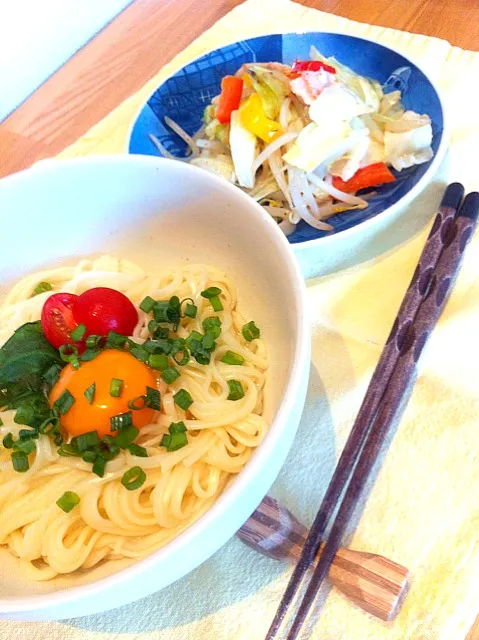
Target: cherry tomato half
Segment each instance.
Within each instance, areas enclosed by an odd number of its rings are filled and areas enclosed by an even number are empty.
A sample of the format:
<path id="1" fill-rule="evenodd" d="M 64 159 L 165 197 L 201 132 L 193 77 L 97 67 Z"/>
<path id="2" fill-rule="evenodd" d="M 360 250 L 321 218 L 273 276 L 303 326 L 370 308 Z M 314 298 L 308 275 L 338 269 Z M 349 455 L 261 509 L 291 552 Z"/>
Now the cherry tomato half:
<path id="1" fill-rule="evenodd" d="M 132 302 L 123 294 L 113 289 L 104 287 L 98 287 L 87 290 L 77 297 L 73 305 L 73 318 L 77 324 L 84 324 L 87 329 L 87 335 L 95 334 L 105 336 L 111 331 L 127 336 L 131 335 L 138 321 L 138 314 Z"/>
<path id="2" fill-rule="evenodd" d="M 41 316 L 41 323 L 44 335 L 53 347 L 57 348 L 66 343 L 74 343 L 71 339 L 70 335 L 77 325 L 77 323 L 74 318 L 72 308 L 78 297 L 74 294 L 64 293 L 58 293 L 50 296 L 44 304 Z"/>

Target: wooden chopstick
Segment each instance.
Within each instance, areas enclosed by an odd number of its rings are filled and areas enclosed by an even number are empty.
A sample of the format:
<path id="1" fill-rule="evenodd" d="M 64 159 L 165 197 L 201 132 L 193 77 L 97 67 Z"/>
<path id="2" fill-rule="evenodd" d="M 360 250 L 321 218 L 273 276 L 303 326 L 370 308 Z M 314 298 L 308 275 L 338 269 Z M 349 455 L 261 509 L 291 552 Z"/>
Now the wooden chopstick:
<path id="1" fill-rule="evenodd" d="M 463 186 L 456 183 L 447 188 L 418 265 L 399 311 L 398 315 L 372 378 L 351 433 L 309 534 L 300 559 L 291 578 L 266 638 L 272 640 L 275 636 L 300 585 L 304 575 L 317 553 L 340 496 L 346 487 L 371 429 L 372 421 L 378 409 L 400 355 L 400 343 L 396 339 L 397 335 L 404 336 L 416 316 L 437 263 L 454 223 L 453 220 L 464 192 Z M 317 572 L 328 563 L 328 555 L 318 567 Z"/>
<path id="2" fill-rule="evenodd" d="M 402 334 L 399 326 L 394 338 L 398 345 L 400 355 L 373 423 L 373 427 L 361 453 L 321 556 L 288 634 L 288 640 L 294 640 L 297 636 L 340 545 L 341 539 L 351 519 L 357 501 L 377 460 L 394 419 L 404 399 L 414 375 L 417 362 L 428 339 L 443 309 L 449 292 L 458 272 L 463 252 L 473 233 L 479 212 L 479 193 L 471 193 L 466 198 L 454 221 L 443 233 L 444 247 L 434 270 L 426 279 L 423 300 L 414 320 Z"/>

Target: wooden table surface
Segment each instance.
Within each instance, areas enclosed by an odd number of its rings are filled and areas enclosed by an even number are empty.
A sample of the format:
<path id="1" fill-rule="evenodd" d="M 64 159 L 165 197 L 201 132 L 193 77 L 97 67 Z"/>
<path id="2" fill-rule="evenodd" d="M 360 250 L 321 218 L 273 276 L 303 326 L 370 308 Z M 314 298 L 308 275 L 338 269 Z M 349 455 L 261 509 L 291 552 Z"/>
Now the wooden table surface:
<path id="1" fill-rule="evenodd" d="M 51 77 L 15 111 L 0 124 L 0 177 L 27 167 L 41 158 L 53 156 L 73 142 L 126 98 L 139 89 L 170 59 L 202 32 L 235 6 L 242 0 L 136 0 Z M 302 4 L 364 22 L 441 37 L 462 48 L 477 49 L 479 42 L 479 2 L 473 0 L 382 0 L 299 0 Z"/>
<path id="2" fill-rule="evenodd" d="M 240 4 L 242 0 L 136 0 L 50 78 L 0 125 L 0 177 L 27 167 L 39 159 L 53 156 L 74 141 L 129 96 L 138 90 L 166 63 L 200 34 L 231 9 Z M 473 50 L 479 50 L 479 1 L 473 0 L 374 0 L 299 0 L 301 4 L 359 21 L 443 38 L 460 47 Z M 479 640 L 479 618 L 466 639 Z"/>

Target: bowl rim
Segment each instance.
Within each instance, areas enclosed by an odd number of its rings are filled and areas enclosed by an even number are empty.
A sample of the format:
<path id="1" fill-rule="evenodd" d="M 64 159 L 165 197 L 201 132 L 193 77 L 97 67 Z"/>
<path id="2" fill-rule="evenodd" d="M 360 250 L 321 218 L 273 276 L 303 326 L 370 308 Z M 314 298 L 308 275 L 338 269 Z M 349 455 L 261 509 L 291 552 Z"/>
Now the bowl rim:
<path id="1" fill-rule="evenodd" d="M 288 428 L 288 423 L 300 393 L 305 364 L 310 362 L 310 328 L 305 285 L 298 263 L 286 238 L 271 217 L 250 197 L 226 181 L 197 167 L 173 160 L 151 156 L 120 154 L 77 157 L 63 160 L 50 159 L 0 180 L 1 187 L 27 180 L 32 173 L 68 170 L 83 165 L 142 165 L 160 168 L 168 165 L 171 170 L 187 175 L 191 173 L 231 194 L 232 198 L 242 200 L 245 206 L 256 209 L 258 216 L 258 226 L 266 229 L 265 236 L 274 241 L 287 265 L 292 287 L 291 302 L 294 302 L 294 316 L 297 328 L 291 360 L 291 369 L 283 396 L 277 408 L 275 416 L 263 441 L 245 467 L 205 513 L 164 546 L 129 566 L 92 582 L 38 595 L 0 597 L 0 614 L 8 618 L 8 614 L 19 614 L 37 611 L 43 608 L 55 609 L 83 598 L 90 597 L 124 583 L 141 574 L 150 565 L 160 564 L 165 557 L 179 553 L 194 542 L 195 538 L 214 525 L 214 521 L 234 504 L 238 495 L 246 491 L 267 464 L 277 442 L 281 440 Z M 192 564 L 191 568 L 167 584 L 171 584 L 181 577 L 188 574 L 224 545 L 225 540 L 203 559 Z M 148 591 L 153 593 L 164 587 Z M 137 598 L 133 597 L 127 602 L 132 602 Z M 62 619 L 56 616 L 49 619 Z"/>
<path id="2" fill-rule="evenodd" d="M 321 35 L 343 36 L 377 45 L 398 55 L 422 72 L 436 93 L 441 108 L 443 119 L 443 126 L 438 149 L 427 170 L 414 186 L 395 203 L 372 217 L 362 221 L 352 227 L 318 238 L 292 243 L 288 242 L 295 252 L 305 249 L 316 247 L 319 243 L 322 246 L 367 229 L 380 220 L 384 220 L 388 216 L 392 216 L 405 207 L 422 192 L 438 169 L 448 149 L 450 132 L 448 112 L 442 91 L 420 63 L 416 62 L 395 47 L 383 44 L 373 39 L 347 33 L 343 31 L 307 31 L 278 32 L 262 34 L 238 40 L 233 40 L 213 49 L 209 49 L 200 55 L 193 58 L 171 73 L 154 89 L 135 112 L 134 118 L 130 122 L 123 151 L 129 155 L 141 155 L 130 153 L 129 148 L 134 127 L 140 115 L 150 99 L 163 84 L 187 66 L 209 54 L 240 42 L 246 42 L 250 40 L 274 36 L 298 36 Z M 162 156 L 152 156 L 162 159 L 169 159 Z"/>

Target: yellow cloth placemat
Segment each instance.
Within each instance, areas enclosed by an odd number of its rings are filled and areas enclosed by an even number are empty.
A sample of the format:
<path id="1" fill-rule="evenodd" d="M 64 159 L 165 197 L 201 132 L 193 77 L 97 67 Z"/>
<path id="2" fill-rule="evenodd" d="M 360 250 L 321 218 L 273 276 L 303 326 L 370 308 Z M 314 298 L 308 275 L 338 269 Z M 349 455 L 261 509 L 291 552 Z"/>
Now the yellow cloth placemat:
<path id="1" fill-rule="evenodd" d="M 422 358 L 416 387 L 366 504 L 350 547 L 381 553 L 409 567 L 413 574 L 413 586 L 395 623 L 387 625 L 363 612 L 332 590 L 310 635 L 321 640 L 463 640 L 479 611 L 479 389 L 479 350 L 477 337 L 479 314 L 479 243 L 477 234 L 467 253 L 462 273 L 440 322 Z M 425 228 L 396 247 L 354 267 L 308 282 L 308 293 L 313 319 L 313 362 L 306 408 L 295 445 L 272 491 L 307 524 L 311 522 L 339 453 L 344 444 L 426 236 Z M 92 154 L 122 152 L 134 114 L 158 83 L 195 56 L 234 40 L 280 31 L 331 30 L 367 37 L 394 47 L 421 64 L 445 92 L 452 130 L 450 152 L 432 187 L 410 209 L 408 216 L 421 215 L 421 207 L 433 213 L 446 180 L 460 179 L 470 191 L 479 184 L 475 158 L 479 144 L 477 108 L 472 87 L 479 76 L 479 54 L 462 51 L 441 40 L 357 23 L 298 5 L 286 0 L 249 0 L 231 12 L 160 71 L 155 78 L 62 154 L 62 158 Z M 290 575 L 290 568 L 262 557 L 234 539 L 197 570 L 163 591 L 113 612 L 54 623 L 16 623 L 0 620 L 0 637 L 12 640 L 197 640 L 262 640 Z M 374 246 L 374 229 L 365 240 Z"/>

